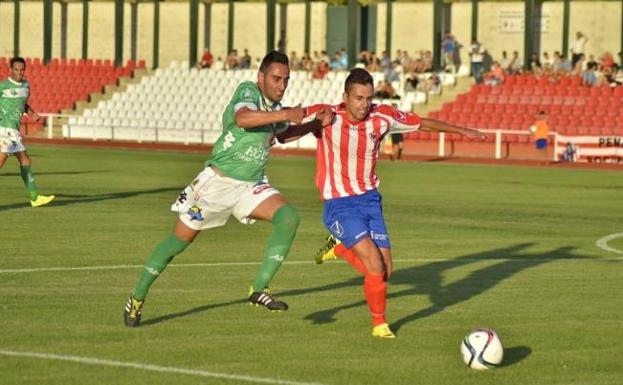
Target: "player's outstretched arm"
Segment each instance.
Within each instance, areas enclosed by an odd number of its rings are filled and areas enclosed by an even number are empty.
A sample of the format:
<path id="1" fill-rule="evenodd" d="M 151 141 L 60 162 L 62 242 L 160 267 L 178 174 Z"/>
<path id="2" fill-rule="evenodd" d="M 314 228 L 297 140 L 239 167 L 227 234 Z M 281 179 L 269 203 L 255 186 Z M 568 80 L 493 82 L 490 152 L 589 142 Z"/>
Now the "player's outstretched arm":
<path id="1" fill-rule="evenodd" d="M 467 136 L 467 137 L 475 139 L 486 139 L 486 134 L 474 129 L 456 126 L 448 123 L 443 122 L 438 120 L 426 118 L 421 118 L 421 124 L 420 131 L 436 132 L 440 132 L 455 133 Z"/>
<path id="2" fill-rule="evenodd" d="M 305 109 L 300 107 L 283 109 L 278 111 L 256 111 L 242 106 L 235 114 L 235 122 L 237 126 L 244 129 L 248 129 L 275 123 L 288 122 L 296 124 L 300 124 L 305 114 Z"/>
<path id="3" fill-rule="evenodd" d="M 280 143 L 287 143 L 298 139 L 306 135 L 311 132 L 318 137 L 323 127 L 332 123 L 334 116 L 333 110 L 329 107 L 320 110 L 311 115 L 312 120 L 308 121 L 298 125 L 292 125 L 285 131 L 277 135 L 277 138 Z"/>

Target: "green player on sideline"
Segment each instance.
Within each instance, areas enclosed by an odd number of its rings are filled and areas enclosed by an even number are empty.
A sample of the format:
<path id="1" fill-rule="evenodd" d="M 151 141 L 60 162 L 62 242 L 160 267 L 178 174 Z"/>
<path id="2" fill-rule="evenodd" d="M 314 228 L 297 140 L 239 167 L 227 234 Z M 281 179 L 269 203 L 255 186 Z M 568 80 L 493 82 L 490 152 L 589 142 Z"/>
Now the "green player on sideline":
<path id="1" fill-rule="evenodd" d="M 54 195 L 47 196 L 38 194 L 31 168 L 31 160 L 26 151 L 19 129 L 22 115 L 26 113 L 36 120 L 41 118 L 27 103 L 30 91 L 29 84 L 24 78 L 26 64 L 24 59 L 20 57 L 10 59 L 10 70 L 9 77 L 0 83 L 0 169 L 4 165 L 9 155 L 15 155 L 20 165 L 20 173 L 29 195 L 31 206 L 36 207 L 48 204 L 54 199 Z"/>
<path id="2" fill-rule="evenodd" d="M 301 124 L 305 113 L 305 108 L 293 108 L 283 109 L 280 103 L 283 97 L 289 81 L 289 62 L 287 56 L 277 51 L 273 51 L 264 56 L 257 75 L 257 83 L 246 81 L 239 85 L 223 114 L 223 132 L 214 145 L 212 156 L 205 162 L 205 168 L 181 193 L 172 206 L 172 210 L 179 213 L 174 229 L 155 249 L 148 258 L 124 309 L 124 323 L 129 327 L 139 326 L 145 299 L 149 288 L 170 262 L 192 242 L 201 230 L 225 225 L 231 214 L 243 223 L 249 224 L 259 220 L 270 221 L 274 227 L 266 249 L 263 262 L 255 279 L 249 290 L 249 303 L 263 306 L 272 311 L 284 311 L 289 308 L 287 304 L 274 298 L 267 288 L 290 249 L 300 220 L 298 213 L 286 200 L 280 192 L 269 184 L 265 174 L 270 149 L 276 138 L 281 142 L 290 141 L 320 128 L 331 121 L 332 113 L 327 109 L 313 121 Z"/>

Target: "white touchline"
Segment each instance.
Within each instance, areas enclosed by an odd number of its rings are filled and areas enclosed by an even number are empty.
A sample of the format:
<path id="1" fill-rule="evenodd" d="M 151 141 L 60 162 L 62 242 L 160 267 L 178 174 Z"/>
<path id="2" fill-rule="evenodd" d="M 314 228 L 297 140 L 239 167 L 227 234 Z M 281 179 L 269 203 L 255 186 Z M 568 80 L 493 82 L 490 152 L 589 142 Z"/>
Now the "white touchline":
<path id="1" fill-rule="evenodd" d="M 38 268 L 4 269 L 0 269 L 0 274 L 30 273 L 43 272 L 89 271 L 96 270 L 136 269 L 144 266 L 142 265 L 102 265 L 100 266 L 64 267 Z M 522 258 L 475 258 L 463 259 L 441 258 L 430 258 L 426 259 L 394 259 L 393 263 L 409 263 L 454 262 L 458 263 L 471 262 L 483 262 L 516 261 L 521 262 Z M 235 266 L 254 266 L 259 265 L 263 262 L 217 262 L 213 263 L 200 263 L 178 264 L 171 264 L 166 268 L 204 267 Z M 526 258 L 526 261 L 534 262 L 559 261 L 574 261 L 574 258 Z M 284 261 L 283 264 L 298 265 L 311 265 L 316 266 L 315 262 L 311 261 Z M 614 258 L 595 258 L 594 261 L 615 260 L 623 260 L 623 258 L 618 257 Z M 335 263 L 347 263 L 343 261 L 336 261 Z M 623 253 L 612 248 L 614 252 Z M 590 259 L 582 259 L 582 261 L 590 261 Z"/>
<path id="2" fill-rule="evenodd" d="M 324 385 L 320 383 L 314 383 L 293 381 L 270 378 L 213 372 L 209 371 L 163 366 L 141 363 L 111 360 L 107 359 L 94 358 L 36 352 L 24 352 L 8 350 L 0 350 L 0 355 L 15 357 L 20 357 L 35 358 L 49 360 L 65 361 L 98 366 L 123 367 L 157 372 L 183 374 L 193 376 L 243 381 L 254 383 L 259 383 L 283 385 Z"/>
<path id="3" fill-rule="evenodd" d="M 623 251 L 612 247 L 608 246 L 608 242 L 614 239 L 618 238 L 623 237 L 623 233 L 617 233 L 606 236 L 600 239 L 596 242 L 596 246 L 603 249 L 604 250 L 620 254 L 623 254 Z"/>

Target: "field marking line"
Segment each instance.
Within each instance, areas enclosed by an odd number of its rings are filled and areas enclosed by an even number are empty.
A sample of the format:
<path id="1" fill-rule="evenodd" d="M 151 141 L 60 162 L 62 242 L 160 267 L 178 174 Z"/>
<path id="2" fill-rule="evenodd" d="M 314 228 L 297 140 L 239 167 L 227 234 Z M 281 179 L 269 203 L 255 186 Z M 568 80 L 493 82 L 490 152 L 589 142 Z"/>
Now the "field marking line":
<path id="1" fill-rule="evenodd" d="M 71 362 L 99 366 L 104 366 L 130 368 L 155 372 L 180 374 L 192 376 L 243 381 L 253 383 L 273 384 L 282 385 L 324 385 L 320 383 L 314 383 L 293 381 L 271 378 L 214 372 L 209 371 L 156 365 L 134 362 L 120 361 L 105 359 L 55 354 L 36 352 L 23 352 L 0 349 L 0 355 L 15 357 L 22 357 Z"/>
<path id="2" fill-rule="evenodd" d="M 612 252 L 619 254 L 623 254 L 623 250 L 621 250 L 608 246 L 608 242 L 614 239 L 618 238 L 623 237 L 623 233 L 615 233 L 602 238 L 597 241 L 596 242 L 596 246 L 604 250 Z"/>
<path id="3" fill-rule="evenodd" d="M 54 272 L 77 271 L 109 270 L 124 269 L 134 269 L 143 267 L 143 265 L 101 265 L 99 266 L 65 267 L 35 268 L 7 269 L 0 269 L 0 274 L 30 273 L 39 272 Z M 394 259 L 393 262 L 398 263 L 408 263 L 419 262 L 423 263 L 432 262 L 449 262 L 456 261 L 457 263 L 472 262 L 485 262 L 489 261 L 493 262 L 500 261 L 521 261 L 521 259 L 515 258 L 490 258 L 482 259 L 478 258 L 468 259 L 435 258 L 427 259 Z M 177 267 L 183 268 L 186 267 L 207 267 L 230 266 L 252 266 L 261 265 L 262 262 L 216 262 L 214 263 L 199 263 L 177 264 L 171 264 L 166 268 Z M 569 259 L 547 258 L 530 258 L 525 261 L 547 262 L 548 261 L 576 261 L 576 259 L 568 258 Z M 283 264 L 294 265 L 315 265 L 315 261 L 284 261 Z M 618 261 L 623 260 L 623 257 L 614 257 L 610 258 L 595 258 L 596 261 L 605 261 L 603 260 Z M 613 249 L 611 249 L 615 252 L 623 254 L 623 252 Z M 592 259 L 582 259 L 582 261 L 589 261 Z M 339 260 L 337 263 L 346 263 Z"/>

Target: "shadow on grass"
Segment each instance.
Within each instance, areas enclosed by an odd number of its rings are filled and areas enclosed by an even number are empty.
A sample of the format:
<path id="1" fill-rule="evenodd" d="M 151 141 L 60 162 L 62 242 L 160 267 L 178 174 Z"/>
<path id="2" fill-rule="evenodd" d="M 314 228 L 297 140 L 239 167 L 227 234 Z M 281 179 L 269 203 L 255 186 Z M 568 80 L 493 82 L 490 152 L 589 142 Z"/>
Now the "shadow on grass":
<path id="1" fill-rule="evenodd" d="M 504 348 L 504 355 L 502 363 L 497 367 L 508 367 L 514 365 L 528 357 L 531 353 L 532 349 L 526 346 L 516 346 L 514 347 Z"/>
<path id="2" fill-rule="evenodd" d="M 574 255 L 571 247 L 561 247 L 545 253 L 532 254 L 523 252 L 533 243 L 524 243 L 505 248 L 497 249 L 480 253 L 466 255 L 445 261 L 437 261 L 419 266 L 396 270 L 391 277 L 390 283 L 393 287 L 404 286 L 408 288 L 390 293 L 388 299 L 421 295 L 427 295 L 433 303 L 429 306 L 418 310 L 414 303 L 413 312 L 393 322 L 391 327 L 396 333 L 405 325 L 416 320 L 432 316 L 454 305 L 460 304 L 493 288 L 501 282 L 518 273 L 543 264 L 559 260 L 574 259 L 583 259 L 587 257 Z M 322 324 L 336 321 L 336 316 L 340 311 L 361 306 L 366 306 L 366 302 L 362 300 L 325 309 L 309 314 L 304 318 L 316 324 Z M 279 293 L 282 297 L 298 295 L 337 289 L 351 286 L 360 289 L 362 285 L 362 278 L 358 277 L 341 282 L 328 285 Z M 459 280 L 443 285 L 443 275 L 446 270 L 488 260 L 497 262 L 475 270 L 467 276 Z"/>
<path id="3" fill-rule="evenodd" d="M 82 171 L 61 171 L 39 172 L 34 171 L 34 176 L 43 175 L 76 175 L 85 174 L 104 173 L 108 173 L 113 171 L 111 170 L 86 170 Z M 21 177 L 21 173 L 15 172 L 13 173 L 6 173 L 0 174 L 0 177 Z"/>
<path id="4" fill-rule="evenodd" d="M 147 190 L 122 192 L 110 193 L 106 193 L 94 195 L 66 194 L 60 193 L 56 194 L 56 199 L 48 205 L 37 209 L 45 209 L 51 207 L 65 206 L 110 200 L 124 199 L 142 195 L 155 194 L 166 192 L 179 192 L 184 188 L 180 187 L 169 187 Z M 27 200 L 24 202 L 5 205 L 0 206 L 0 211 L 5 211 L 22 208 L 29 207 L 31 206 Z M 174 199 L 173 195 L 170 199 Z"/>
<path id="5" fill-rule="evenodd" d="M 474 254 L 470 254 L 446 261 L 436 261 L 421 266 L 408 268 L 395 271 L 391 278 L 391 285 L 400 286 L 407 285 L 406 289 L 391 293 L 388 298 L 396 298 L 408 296 L 423 295 L 429 296 L 432 302 L 431 306 L 414 311 L 393 323 L 392 328 L 396 332 L 407 323 L 434 315 L 449 307 L 466 301 L 491 289 L 504 280 L 527 269 L 558 260 L 588 258 L 572 254 L 573 247 L 562 247 L 545 253 L 531 254 L 523 252 L 533 243 L 524 243 L 508 247 Z M 350 287 L 359 291 L 362 285 L 362 276 L 343 281 L 321 286 L 286 291 L 276 294 L 279 298 L 299 296 Z M 192 315 L 221 307 L 245 303 L 246 299 L 196 307 L 186 311 L 169 314 L 142 322 L 142 325 L 151 325 L 177 318 Z M 367 305 L 363 300 L 322 310 L 309 314 L 304 318 L 316 324 L 322 324 L 334 322 L 339 311 Z M 488 260 L 498 262 L 473 271 L 463 279 L 443 285 L 443 274 L 446 270 L 475 263 L 479 263 Z M 509 365 L 521 359 L 531 353 L 528 347 L 511 348 L 504 362 Z"/>
<path id="6" fill-rule="evenodd" d="M 227 306 L 248 303 L 247 299 L 240 299 L 240 300 L 218 303 L 220 304 L 213 304 L 196 307 L 185 311 L 168 314 L 158 317 L 150 319 L 143 320 L 140 325 L 143 326 L 147 326 L 152 325 L 171 320 L 172 319 L 188 316 L 199 313 Z"/>

